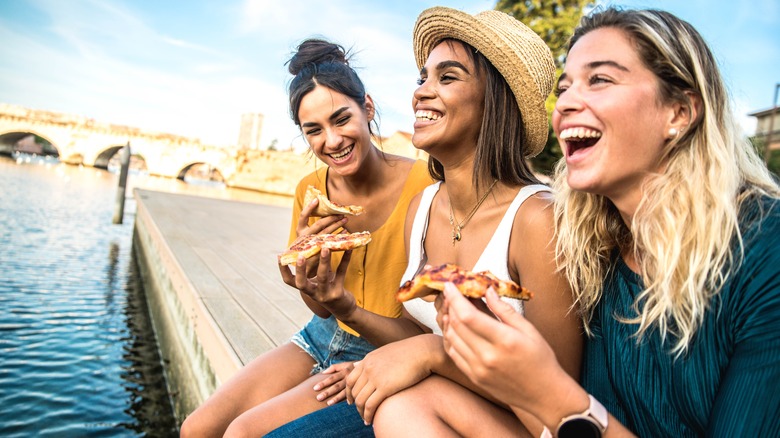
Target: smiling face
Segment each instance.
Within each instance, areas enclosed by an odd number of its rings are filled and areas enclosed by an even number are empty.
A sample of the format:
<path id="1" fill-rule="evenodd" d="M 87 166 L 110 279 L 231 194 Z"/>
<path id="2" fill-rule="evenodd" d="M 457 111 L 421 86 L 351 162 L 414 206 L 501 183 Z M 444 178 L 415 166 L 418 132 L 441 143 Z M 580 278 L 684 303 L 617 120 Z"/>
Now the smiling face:
<path id="1" fill-rule="evenodd" d="M 649 174 L 660 170 L 662 153 L 675 112 L 674 105 L 661 103 L 657 78 L 641 61 L 635 47 L 624 31 L 613 28 L 601 28 L 583 35 L 570 50 L 558 87 L 560 93 L 553 116 L 553 127 L 564 152 L 568 171 L 568 184 L 572 189 L 603 195 L 611 199 L 621 211 L 633 211 L 640 200 L 642 180 Z"/>
<path id="2" fill-rule="evenodd" d="M 484 74 L 478 74 L 472 60 L 461 43 L 453 41 L 443 41 L 433 49 L 420 73 L 419 86 L 413 96 L 413 107 L 415 111 L 415 121 L 412 141 L 415 147 L 425 151 L 440 160 L 441 152 L 461 151 L 465 154 L 473 153 L 479 133 L 484 109 L 485 83 Z"/>
<path id="3" fill-rule="evenodd" d="M 302 132 L 310 147 L 317 157 L 332 169 L 342 175 L 351 174 L 358 170 L 363 160 L 372 147 L 368 124 L 373 115 L 373 101 L 366 95 L 366 108 L 362 108 L 352 99 L 327 87 L 319 85 L 301 99 L 298 113 Z"/>

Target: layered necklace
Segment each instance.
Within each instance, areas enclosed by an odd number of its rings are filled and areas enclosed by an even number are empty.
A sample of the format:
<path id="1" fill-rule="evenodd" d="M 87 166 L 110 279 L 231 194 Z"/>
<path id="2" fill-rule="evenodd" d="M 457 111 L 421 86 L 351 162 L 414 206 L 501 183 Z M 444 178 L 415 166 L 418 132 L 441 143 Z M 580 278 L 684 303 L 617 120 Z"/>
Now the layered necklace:
<path id="1" fill-rule="evenodd" d="M 463 221 L 458 222 L 455 217 L 449 192 L 447 192 L 449 204 L 449 222 L 452 227 L 452 234 L 451 234 L 453 246 L 463 238 L 461 232 L 465 227 L 481 205 L 492 191 L 498 180 L 494 180 L 494 181 L 464 219 Z"/>

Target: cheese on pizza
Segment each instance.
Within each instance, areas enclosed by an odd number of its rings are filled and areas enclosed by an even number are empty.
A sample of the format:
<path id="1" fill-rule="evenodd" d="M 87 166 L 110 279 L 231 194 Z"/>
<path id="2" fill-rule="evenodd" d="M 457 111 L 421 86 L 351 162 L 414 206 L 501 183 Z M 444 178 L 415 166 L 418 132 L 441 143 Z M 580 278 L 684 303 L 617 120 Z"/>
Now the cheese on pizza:
<path id="1" fill-rule="evenodd" d="M 437 293 L 443 291 L 445 283 L 450 282 L 454 284 L 463 295 L 472 298 L 483 298 L 488 288 L 492 286 L 499 296 L 525 300 L 531 299 L 534 294 L 510 280 L 501 280 L 489 271 L 475 272 L 463 269 L 454 264 L 443 264 L 435 266 L 427 265 L 413 278 L 402 285 L 396 294 L 396 298 L 400 302 Z"/>
<path id="2" fill-rule="evenodd" d="M 353 233 L 325 234 L 305 235 L 300 237 L 290 245 L 289 249 L 278 255 L 278 261 L 282 266 L 286 265 L 295 264 L 300 254 L 307 258 L 317 255 L 324 248 L 334 251 L 347 251 L 358 247 L 367 245 L 371 240 L 370 232 L 365 231 Z"/>
<path id="3" fill-rule="evenodd" d="M 338 215 L 342 214 L 349 215 L 361 215 L 364 211 L 363 206 L 349 205 L 341 205 L 331 201 L 319 190 L 309 184 L 303 202 L 304 207 L 310 204 L 315 198 L 318 199 L 318 204 L 311 216 L 323 217 L 333 215 Z"/>

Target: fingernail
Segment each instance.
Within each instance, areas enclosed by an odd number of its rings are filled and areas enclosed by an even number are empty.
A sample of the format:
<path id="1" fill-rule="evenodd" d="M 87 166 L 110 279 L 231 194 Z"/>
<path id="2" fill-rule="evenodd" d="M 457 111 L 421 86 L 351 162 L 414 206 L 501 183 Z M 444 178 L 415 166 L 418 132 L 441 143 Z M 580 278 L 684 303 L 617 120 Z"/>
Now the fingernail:
<path id="1" fill-rule="evenodd" d="M 317 397 L 316 397 L 318 401 L 322 401 L 324 398 L 325 397 L 321 394 L 318 394 Z"/>
<path id="2" fill-rule="evenodd" d="M 327 405 L 331 406 L 332 405 L 336 402 L 335 401 L 331 399 L 332 400 L 328 400 Z"/>

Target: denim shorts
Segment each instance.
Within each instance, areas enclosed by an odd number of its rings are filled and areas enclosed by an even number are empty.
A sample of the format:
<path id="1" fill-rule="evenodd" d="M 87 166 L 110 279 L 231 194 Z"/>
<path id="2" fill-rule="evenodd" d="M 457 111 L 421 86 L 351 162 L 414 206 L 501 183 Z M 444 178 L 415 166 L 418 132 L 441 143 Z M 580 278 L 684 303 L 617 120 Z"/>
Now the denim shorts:
<path id="1" fill-rule="evenodd" d="M 291 342 L 307 352 L 315 361 L 311 374 L 317 374 L 332 365 L 337 363 L 361 360 L 376 347 L 361 337 L 355 336 L 340 328 L 336 319 L 332 316 L 326 319 L 321 318 L 315 315 L 306 325 L 306 326 L 291 338 Z"/>

